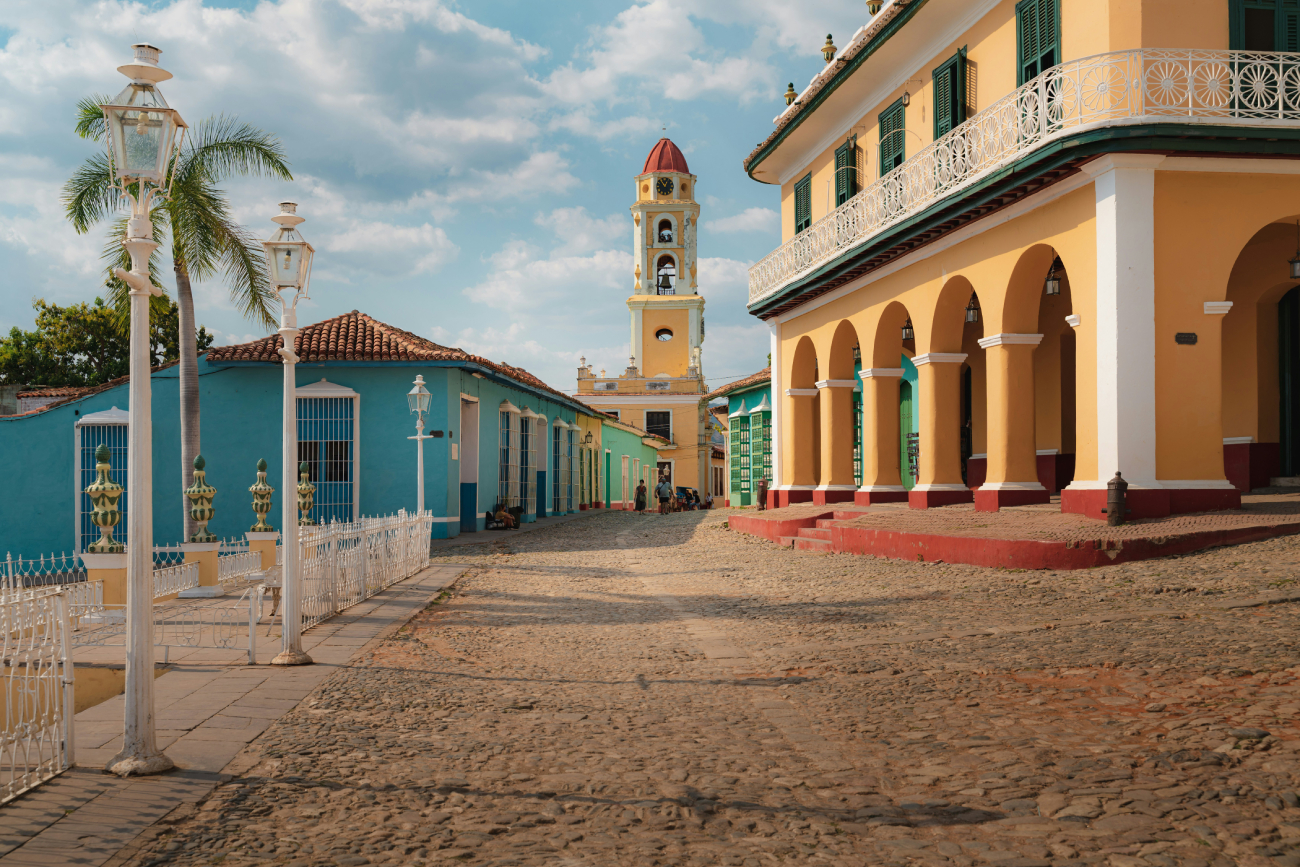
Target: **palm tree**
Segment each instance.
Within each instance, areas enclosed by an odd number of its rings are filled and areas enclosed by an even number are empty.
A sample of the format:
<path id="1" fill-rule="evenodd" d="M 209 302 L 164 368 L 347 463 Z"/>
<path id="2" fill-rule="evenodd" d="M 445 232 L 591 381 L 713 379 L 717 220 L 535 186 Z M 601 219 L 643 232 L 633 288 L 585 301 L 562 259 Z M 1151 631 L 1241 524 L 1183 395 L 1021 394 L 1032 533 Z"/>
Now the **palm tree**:
<path id="1" fill-rule="evenodd" d="M 195 324 L 191 281 L 223 276 L 233 302 L 245 317 L 267 327 L 274 326 L 278 297 L 269 283 L 263 251 L 259 240 L 233 219 L 226 195 L 216 184 L 231 176 L 263 176 L 292 181 L 278 138 L 225 115 L 205 119 L 190 130 L 181 149 L 172 158 L 170 195 L 151 213 L 155 240 L 170 248 L 179 311 L 180 351 L 179 371 L 182 487 L 200 449 L 200 419 Z M 79 233 L 86 233 L 95 224 L 118 213 L 122 199 L 106 153 L 88 158 L 66 183 L 62 194 L 67 216 Z M 108 273 L 105 285 L 124 325 L 130 308 L 127 287 L 112 274 L 115 267 L 131 270 L 130 259 L 120 242 L 125 230 L 125 216 L 113 218 L 103 253 Z M 100 106 L 111 100 L 98 94 L 79 102 L 76 132 L 83 138 L 103 143 L 108 130 Z M 184 523 L 186 540 L 197 530 L 185 506 Z M 151 279 L 160 288 L 156 252 L 150 261 Z"/>

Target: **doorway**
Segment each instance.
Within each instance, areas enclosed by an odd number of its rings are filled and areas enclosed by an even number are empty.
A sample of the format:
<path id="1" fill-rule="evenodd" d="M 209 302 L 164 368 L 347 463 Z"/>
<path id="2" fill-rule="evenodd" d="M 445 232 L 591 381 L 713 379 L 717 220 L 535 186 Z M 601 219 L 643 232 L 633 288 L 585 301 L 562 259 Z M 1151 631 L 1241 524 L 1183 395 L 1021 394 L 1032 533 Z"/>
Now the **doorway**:
<path id="1" fill-rule="evenodd" d="M 1300 475 L 1300 287 L 1295 287 L 1285 294 L 1278 303 L 1278 341 L 1280 412 L 1279 416 L 1280 438 L 1280 474 L 1285 477 Z"/>
<path id="2" fill-rule="evenodd" d="M 460 532 L 465 533 L 476 532 L 478 528 L 479 509 L 478 505 L 479 423 L 479 404 L 477 400 L 469 400 L 462 396 L 460 407 L 459 479 L 460 483 Z"/>
<path id="3" fill-rule="evenodd" d="M 914 397 L 912 384 L 905 379 L 900 382 L 899 402 L 900 422 L 900 471 L 903 487 L 910 492 L 915 484 L 918 476 L 919 444 L 919 435 L 913 432 L 914 420 Z"/>

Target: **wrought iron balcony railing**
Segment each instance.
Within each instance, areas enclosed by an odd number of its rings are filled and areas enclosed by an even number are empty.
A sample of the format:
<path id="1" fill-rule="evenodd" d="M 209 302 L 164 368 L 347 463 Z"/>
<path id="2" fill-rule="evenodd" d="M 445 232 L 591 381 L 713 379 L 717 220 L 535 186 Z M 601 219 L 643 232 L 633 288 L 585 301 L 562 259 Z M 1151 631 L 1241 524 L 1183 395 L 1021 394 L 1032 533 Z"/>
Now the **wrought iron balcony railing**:
<path id="1" fill-rule="evenodd" d="M 954 128 L 759 261 L 749 270 L 749 304 L 760 302 L 835 258 L 946 197 L 977 185 L 982 179 L 1056 139 L 1091 128 L 1150 123 L 1195 123 L 1252 126 L 1300 126 L 1300 54 L 1198 50 L 1139 49 L 1097 55 L 1055 66 Z"/>

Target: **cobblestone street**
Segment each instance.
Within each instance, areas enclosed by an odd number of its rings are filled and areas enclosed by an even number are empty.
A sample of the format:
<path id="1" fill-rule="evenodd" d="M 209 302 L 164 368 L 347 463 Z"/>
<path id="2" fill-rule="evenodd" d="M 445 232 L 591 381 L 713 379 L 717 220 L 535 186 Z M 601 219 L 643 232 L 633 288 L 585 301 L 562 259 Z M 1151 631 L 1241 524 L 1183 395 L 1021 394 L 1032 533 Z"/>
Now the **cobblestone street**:
<path id="1" fill-rule="evenodd" d="M 731 531 L 721 511 L 667 516 L 605 513 L 524 534 L 494 534 L 490 544 L 437 549 L 434 561 L 472 566 L 451 591 L 372 652 L 330 679 L 235 759 L 235 777 L 192 810 L 179 809 L 125 860 L 143 864 L 418 864 L 547 865 L 990 864 L 1011 867 L 1057 864 L 1153 865 L 1300 865 L 1300 604 L 1267 604 L 1300 598 L 1300 539 L 1290 537 L 1182 557 L 1073 572 L 1030 572 L 798 552 Z"/>

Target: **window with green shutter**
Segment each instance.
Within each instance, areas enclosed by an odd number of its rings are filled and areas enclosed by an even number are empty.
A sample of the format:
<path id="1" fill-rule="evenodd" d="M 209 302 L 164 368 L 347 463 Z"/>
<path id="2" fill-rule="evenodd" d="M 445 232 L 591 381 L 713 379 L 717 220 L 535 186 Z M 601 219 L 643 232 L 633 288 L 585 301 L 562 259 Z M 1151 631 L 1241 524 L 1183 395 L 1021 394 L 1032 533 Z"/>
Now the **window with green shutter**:
<path id="1" fill-rule="evenodd" d="M 858 151 L 856 145 L 856 136 L 852 136 L 835 151 L 835 167 L 836 207 L 840 206 L 855 195 L 859 191 L 858 178 Z"/>
<path id="2" fill-rule="evenodd" d="M 1229 37 L 1231 50 L 1272 52 L 1277 51 L 1300 52 L 1300 0 L 1229 0 Z"/>
<path id="3" fill-rule="evenodd" d="M 880 175 L 882 176 L 902 164 L 905 158 L 905 109 L 901 98 L 879 115 L 880 135 Z"/>
<path id="4" fill-rule="evenodd" d="M 933 71 L 934 99 L 934 138 L 938 139 L 961 123 L 966 119 L 966 49 L 964 46 L 960 51 Z"/>
<path id="5" fill-rule="evenodd" d="M 811 215 L 811 172 L 795 184 L 794 192 L 795 220 L 795 233 L 799 233 L 810 227 L 812 222 Z"/>
<path id="6" fill-rule="evenodd" d="M 1059 0 L 1020 0 L 1016 7 L 1018 50 L 1018 86 L 1060 63 L 1060 19 Z"/>

